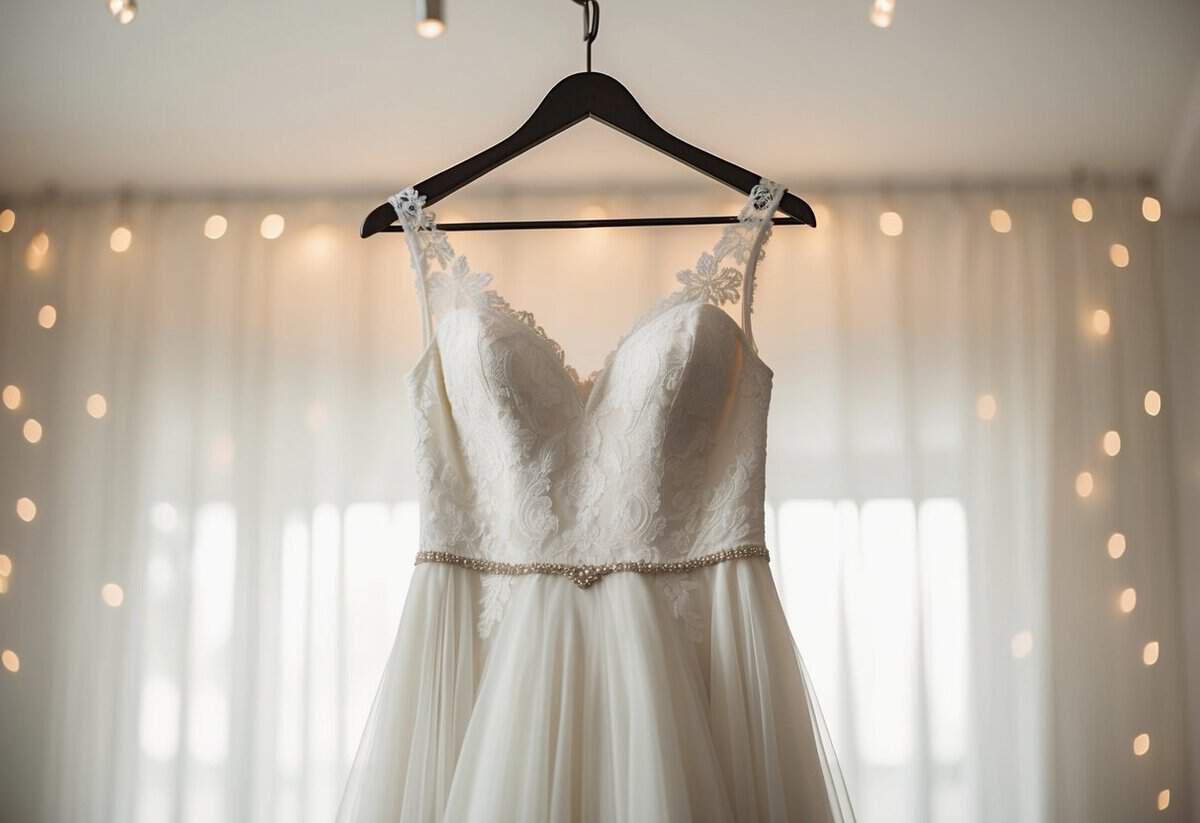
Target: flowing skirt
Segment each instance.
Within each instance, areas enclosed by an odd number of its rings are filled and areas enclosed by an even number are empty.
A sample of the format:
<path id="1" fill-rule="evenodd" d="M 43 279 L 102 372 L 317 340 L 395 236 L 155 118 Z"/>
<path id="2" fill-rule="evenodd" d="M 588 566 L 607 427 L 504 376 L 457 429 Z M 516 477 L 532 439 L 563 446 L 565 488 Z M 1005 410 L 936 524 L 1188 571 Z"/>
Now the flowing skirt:
<path id="1" fill-rule="evenodd" d="M 766 562 L 754 559 L 723 562 L 689 574 L 688 592 L 693 620 L 681 620 L 654 575 L 615 573 L 586 590 L 559 576 L 515 577 L 502 617 L 484 640 L 476 630 L 481 607 L 481 574 L 455 566 L 427 562 L 416 567 L 395 641 L 354 762 L 339 811 L 338 823 L 441 823 L 571 821 L 575 823 L 789 821 L 842 823 L 854 819 L 837 763 Z"/>

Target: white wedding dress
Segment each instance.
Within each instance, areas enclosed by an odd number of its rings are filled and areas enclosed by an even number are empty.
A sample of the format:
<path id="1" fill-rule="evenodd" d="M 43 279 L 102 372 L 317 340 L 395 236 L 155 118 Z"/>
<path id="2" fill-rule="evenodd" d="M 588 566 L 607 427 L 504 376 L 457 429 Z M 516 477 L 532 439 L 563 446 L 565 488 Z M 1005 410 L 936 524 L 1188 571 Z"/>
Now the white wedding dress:
<path id="1" fill-rule="evenodd" d="M 783 189 L 764 180 L 717 243 L 617 345 L 600 372 L 582 381 L 529 313 L 515 310 L 454 252 L 413 188 L 391 198 L 405 230 L 422 304 L 425 350 L 407 377 L 417 426 L 416 460 L 420 484 L 421 548 L 394 644 L 350 774 L 337 819 L 343 823 L 585 822 L 590 823 L 845 821 L 853 819 L 844 784 L 770 574 L 764 538 L 764 459 L 772 372 L 756 354 L 749 325 L 755 270 Z M 741 326 L 719 307 L 743 297 Z"/>

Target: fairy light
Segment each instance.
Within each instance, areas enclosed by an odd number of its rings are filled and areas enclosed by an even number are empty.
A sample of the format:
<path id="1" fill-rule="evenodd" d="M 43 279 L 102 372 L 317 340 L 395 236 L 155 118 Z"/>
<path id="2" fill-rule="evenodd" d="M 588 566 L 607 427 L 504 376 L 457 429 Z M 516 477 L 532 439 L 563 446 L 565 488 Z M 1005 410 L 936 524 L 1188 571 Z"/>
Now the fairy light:
<path id="1" fill-rule="evenodd" d="M 883 29 L 889 28 L 893 21 L 895 6 L 895 0 L 874 0 L 869 16 L 870 22 L 877 27 Z"/>
<path id="2" fill-rule="evenodd" d="M 107 401 L 103 394 L 95 393 L 89 396 L 86 401 L 85 406 L 88 415 L 96 419 L 101 419 L 107 414 Z"/>
<path id="3" fill-rule="evenodd" d="M 1127 614 L 1131 613 L 1135 610 L 1137 602 L 1137 594 L 1135 588 L 1129 587 L 1121 592 L 1118 599 L 1118 604 L 1121 612 Z"/>
<path id="4" fill-rule="evenodd" d="M 1075 479 L 1075 488 L 1077 495 L 1081 498 L 1087 498 L 1094 492 L 1094 479 L 1092 474 L 1086 470 L 1078 473 Z"/>
<path id="5" fill-rule="evenodd" d="M 0 662 L 6 670 L 12 673 L 17 673 L 20 669 L 20 659 L 16 652 L 10 649 L 4 649 L 0 656 Z"/>
<path id="6" fill-rule="evenodd" d="M 130 228 L 122 225 L 115 228 L 110 235 L 110 249 L 116 253 L 124 253 L 132 246 L 133 235 Z"/>
<path id="7" fill-rule="evenodd" d="M 40 422 L 33 418 L 28 418 L 23 425 L 23 435 L 27 442 L 31 444 L 36 444 L 41 441 L 43 434 L 43 428 Z"/>
<path id="8" fill-rule="evenodd" d="M 1107 310 L 1103 309 L 1096 309 L 1092 315 L 1092 328 L 1099 336 L 1106 336 L 1111 329 L 1111 316 Z"/>
<path id="9" fill-rule="evenodd" d="M 1119 532 L 1113 532 L 1110 536 L 1107 542 L 1107 552 L 1112 559 L 1119 559 L 1125 554 L 1127 546 L 1126 538 L 1124 534 Z"/>
<path id="10" fill-rule="evenodd" d="M 1086 197 L 1077 197 L 1073 199 L 1071 206 L 1072 215 L 1077 222 L 1086 223 L 1091 222 L 1093 218 L 1093 208 L 1091 203 Z"/>
<path id="11" fill-rule="evenodd" d="M 7 233 L 11 232 L 15 225 L 16 221 L 16 212 L 9 207 L 0 212 L 0 233 Z"/>
<path id="12" fill-rule="evenodd" d="M 1006 234 L 1012 231 L 1012 220 L 1010 215 L 1005 209 L 994 209 L 990 212 L 989 219 L 990 225 L 996 233 Z"/>
<path id="13" fill-rule="evenodd" d="M 42 306 L 39 310 L 37 320 L 40 327 L 44 329 L 52 329 L 55 325 L 57 321 L 57 309 L 52 305 L 47 304 Z"/>
<path id="14" fill-rule="evenodd" d="M 1145 220 L 1149 222 L 1158 222 L 1162 216 L 1162 207 L 1160 202 L 1157 198 L 1148 195 L 1143 198 L 1142 205 L 1142 213 Z"/>
<path id="15" fill-rule="evenodd" d="M 1152 416 L 1156 416 L 1161 413 L 1162 405 L 1162 398 L 1158 391 L 1152 389 L 1147 391 L 1144 396 L 1144 409 L 1147 415 Z"/>
<path id="16" fill-rule="evenodd" d="M 1114 457 L 1120 453 L 1121 447 L 1121 438 L 1119 433 L 1113 429 L 1104 434 L 1102 441 L 1102 448 L 1107 456 Z"/>
<path id="17" fill-rule="evenodd" d="M 224 236 L 228 227 L 228 221 L 222 214 L 213 214 L 206 219 L 203 230 L 205 237 L 211 240 L 217 240 Z"/>
<path id="18" fill-rule="evenodd" d="M 260 234 L 264 239 L 273 240 L 278 238 L 283 234 L 285 227 L 285 218 L 281 215 L 276 213 L 272 213 L 265 216 L 260 223 Z"/>
<path id="19" fill-rule="evenodd" d="M 10 384 L 5 386 L 0 395 L 4 406 L 10 410 L 16 410 L 21 406 L 22 398 L 22 393 L 19 387 L 15 385 Z"/>
<path id="20" fill-rule="evenodd" d="M 1125 268 L 1129 266 L 1130 262 L 1130 255 L 1128 247 L 1120 243 L 1115 243 L 1110 246 L 1109 255 L 1112 265 L 1118 268 Z"/>
<path id="21" fill-rule="evenodd" d="M 20 497 L 16 503 L 15 510 L 18 517 L 23 521 L 27 523 L 31 522 L 37 517 L 37 507 L 33 500 L 27 497 Z"/>
<path id="22" fill-rule="evenodd" d="M 110 582 L 105 584 L 101 589 L 101 598 L 106 605 L 112 608 L 117 608 L 122 605 L 124 598 L 124 593 L 122 588 L 119 584 Z"/>
<path id="23" fill-rule="evenodd" d="M 900 236 L 903 232 L 903 220 L 900 214 L 894 211 L 886 211 L 880 214 L 879 221 L 879 226 L 882 233 L 889 237 L 895 237 Z"/>
<path id="24" fill-rule="evenodd" d="M 1153 666 L 1158 662 L 1160 654 L 1160 645 L 1158 641 L 1150 641 L 1145 644 L 1142 657 L 1144 665 L 1148 667 Z"/>
<path id="25" fill-rule="evenodd" d="M 1135 755 L 1139 757 L 1143 756 L 1149 752 L 1151 743 L 1149 734 L 1144 732 L 1137 735 L 1133 741 L 1133 750 Z"/>

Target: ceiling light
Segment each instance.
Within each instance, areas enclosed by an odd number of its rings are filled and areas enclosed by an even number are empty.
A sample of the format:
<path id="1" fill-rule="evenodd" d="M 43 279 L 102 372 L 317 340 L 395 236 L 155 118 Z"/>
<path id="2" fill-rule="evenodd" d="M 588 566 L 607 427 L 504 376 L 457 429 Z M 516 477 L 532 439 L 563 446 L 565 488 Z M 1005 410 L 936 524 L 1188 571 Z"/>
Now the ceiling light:
<path id="1" fill-rule="evenodd" d="M 446 27 L 442 0 L 416 0 L 416 28 L 418 35 L 429 40 L 443 35 Z"/>

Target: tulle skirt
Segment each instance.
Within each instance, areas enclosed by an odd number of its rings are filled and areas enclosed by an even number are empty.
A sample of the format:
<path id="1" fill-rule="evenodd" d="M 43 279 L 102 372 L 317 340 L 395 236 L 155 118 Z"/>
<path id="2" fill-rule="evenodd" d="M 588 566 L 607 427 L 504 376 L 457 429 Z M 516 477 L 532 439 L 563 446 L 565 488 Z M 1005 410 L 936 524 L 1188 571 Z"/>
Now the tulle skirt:
<path id="1" fill-rule="evenodd" d="M 339 811 L 338 823 L 431 823 L 572 821 L 577 823 L 783 821 L 821 823 L 854 819 L 837 763 L 765 561 L 732 560 L 691 573 L 689 597 L 700 622 L 680 620 L 653 575 L 613 573 L 586 590 L 564 578 L 542 575 L 514 578 L 503 616 L 484 640 L 476 630 L 481 604 L 481 574 L 455 566 L 427 562 L 416 568 L 395 641 L 354 762 Z"/>

